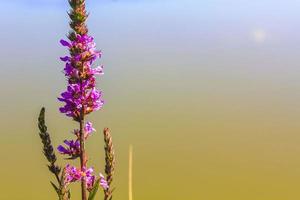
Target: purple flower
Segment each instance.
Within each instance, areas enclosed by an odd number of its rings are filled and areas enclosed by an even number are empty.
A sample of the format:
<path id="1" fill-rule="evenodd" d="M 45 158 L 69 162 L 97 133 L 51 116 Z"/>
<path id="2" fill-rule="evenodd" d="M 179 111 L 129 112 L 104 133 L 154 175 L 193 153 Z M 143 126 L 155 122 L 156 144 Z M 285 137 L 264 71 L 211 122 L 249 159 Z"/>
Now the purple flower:
<path id="1" fill-rule="evenodd" d="M 75 182 L 81 180 L 81 171 L 75 167 L 68 164 L 65 168 L 65 174 L 66 172 L 65 177 L 66 177 L 65 180 L 65 184 L 66 186 L 73 182 Z"/>
<path id="2" fill-rule="evenodd" d="M 93 174 L 92 176 L 93 170 L 93 168 L 90 168 L 86 170 L 84 167 L 83 170 L 78 169 L 75 167 L 68 164 L 65 168 L 66 176 L 66 180 L 65 180 L 67 185 L 73 182 L 75 182 L 79 181 L 84 177 L 86 178 L 87 184 L 87 188 L 91 188 L 93 185 L 95 180 L 95 176 Z"/>
<path id="3" fill-rule="evenodd" d="M 98 75 L 103 75 L 104 74 L 103 70 L 103 66 L 98 66 L 94 68 L 88 68 L 87 67 L 86 72 L 89 76 Z"/>
<path id="4" fill-rule="evenodd" d="M 66 61 L 70 61 L 70 57 L 68 56 L 63 56 L 65 57 L 60 57 L 60 61 L 61 60 L 65 62 Z"/>
<path id="5" fill-rule="evenodd" d="M 99 175 L 100 177 L 100 186 L 105 190 L 106 190 L 110 187 L 109 186 L 104 176 L 100 173 Z"/>
<path id="6" fill-rule="evenodd" d="M 84 135 L 85 139 L 89 138 L 87 137 L 91 135 L 91 133 L 97 131 L 95 130 L 97 129 L 93 128 L 93 124 L 91 122 L 87 122 L 84 127 Z M 75 129 L 72 133 L 78 137 L 76 138 L 80 138 L 80 131 L 79 129 Z"/>
<path id="7" fill-rule="evenodd" d="M 73 182 L 76 182 L 82 180 L 82 178 L 85 178 L 86 180 L 87 189 L 90 191 L 93 187 L 95 182 L 96 176 L 93 175 L 93 168 L 89 168 L 87 169 L 83 168 L 83 170 L 78 169 L 75 167 L 68 165 L 66 167 L 66 178 L 65 182 L 67 186 L 68 185 Z"/>
<path id="8" fill-rule="evenodd" d="M 72 157 L 78 157 L 80 153 L 80 141 L 78 140 L 75 141 L 71 140 L 65 140 L 64 143 L 67 147 L 65 147 L 61 145 L 58 146 L 57 149 L 61 154 L 66 154 Z"/>
<path id="9" fill-rule="evenodd" d="M 95 176 L 93 174 L 92 176 L 93 170 L 93 168 L 90 168 L 86 170 L 82 173 L 83 177 L 84 175 L 86 179 L 87 189 L 90 190 L 93 188 L 95 180 Z"/>
<path id="10" fill-rule="evenodd" d="M 89 169 L 84 168 L 81 170 L 73 166 L 71 166 L 68 164 L 65 168 L 66 177 L 65 181 L 65 185 L 67 186 L 71 183 L 76 182 L 82 180 L 83 177 L 84 179 L 85 177 L 86 181 L 87 188 L 90 192 L 93 187 L 94 187 L 95 181 L 97 177 L 92 173 L 94 172 L 93 168 L 87 168 Z M 109 187 L 107 182 L 104 176 L 101 173 L 99 174 L 100 178 L 100 186 L 105 190 L 107 190 Z"/>
<path id="11" fill-rule="evenodd" d="M 90 192 L 93 187 L 94 187 L 95 181 L 97 177 L 93 175 L 92 176 L 93 170 L 94 169 L 90 168 L 82 174 L 86 177 L 87 187 L 87 188 Z M 107 182 L 103 175 L 100 172 L 99 176 L 100 174 L 100 180 L 99 185 L 105 190 L 107 190 L 109 187 Z"/>
<path id="12" fill-rule="evenodd" d="M 60 43 L 64 46 L 71 47 L 70 43 L 64 40 L 60 40 Z"/>
<path id="13" fill-rule="evenodd" d="M 94 129 L 91 122 L 87 122 L 85 125 L 84 129 L 85 135 L 85 140 L 91 133 L 96 131 L 95 127 Z"/>

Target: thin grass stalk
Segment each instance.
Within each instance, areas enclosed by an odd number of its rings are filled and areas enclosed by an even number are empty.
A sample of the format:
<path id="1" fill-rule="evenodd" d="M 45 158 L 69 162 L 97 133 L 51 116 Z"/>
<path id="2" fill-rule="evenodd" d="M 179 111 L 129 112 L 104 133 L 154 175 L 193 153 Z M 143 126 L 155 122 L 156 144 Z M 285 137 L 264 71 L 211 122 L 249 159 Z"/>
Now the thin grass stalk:
<path id="1" fill-rule="evenodd" d="M 133 162 L 133 148 L 131 144 L 129 147 L 129 164 L 128 171 L 129 169 L 128 174 L 128 190 L 129 200 L 133 200 L 133 189 L 132 178 Z"/>

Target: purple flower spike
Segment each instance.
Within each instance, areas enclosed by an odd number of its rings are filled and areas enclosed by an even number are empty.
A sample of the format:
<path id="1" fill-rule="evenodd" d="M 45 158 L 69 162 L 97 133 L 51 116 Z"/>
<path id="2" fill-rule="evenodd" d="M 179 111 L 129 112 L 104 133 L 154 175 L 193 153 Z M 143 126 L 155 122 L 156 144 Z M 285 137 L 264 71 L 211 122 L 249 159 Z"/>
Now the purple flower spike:
<path id="1" fill-rule="evenodd" d="M 60 112 L 64 113 L 68 116 L 73 118 L 74 120 L 79 121 L 80 119 L 80 115 L 83 110 L 84 116 L 96 110 L 98 110 L 103 106 L 103 102 L 101 92 L 95 88 L 95 75 L 99 75 L 103 74 L 103 65 L 92 69 L 92 65 L 96 59 L 100 57 L 101 52 L 96 50 L 96 45 L 92 37 L 85 34 L 81 35 L 77 34 L 75 40 L 70 42 L 63 40 L 59 41 L 63 46 L 67 46 L 71 52 L 71 57 L 67 56 L 59 58 L 66 63 L 64 70 L 65 75 L 68 79 L 69 84 L 66 91 L 62 93 L 60 98 L 58 100 L 66 104 L 60 108 Z"/>
<path id="2" fill-rule="evenodd" d="M 69 14 L 71 19 L 70 24 L 71 29 L 66 39 L 60 39 L 60 44 L 69 50 L 67 55 L 60 58 L 64 65 L 62 71 L 67 81 L 67 87 L 62 91 L 57 99 L 62 103 L 59 111 L 77 122 L 79 126 L 72 131 L 74 140 L 64 140 L 63 144 L 59 145 L 57 149 L 60 154 L 66 155 L 67 159 L 72 160 L 79 159 L 81 164 L 77 167 L 67 164 L 63 171 L 55 164 L 56 156 L 52 153 L 53 149 L 50 143 L 49 157 L 46 150 L 44 153 L 50 163 L 49 170 L 57 177 L 58 185 L 51 182 L 59 197 L 64 199 L 70 196 L 69 184 L 76 182 L 81 182 L 81 195 L 83 200 L 91 199 L 91 193 L 100 186 L 104 189 L 105 199 L 112 199 L 111 181 L 114 170 L 114 164 L 115 160 L 112 142 L 108 129 L 104 129 L 105 155 L 105 167 L 106 179 L 100 172 L 100 176 L 94 174 L 93 168 L 87 168 L 89 158 L 85 146 L 86 139 L 96 130 L 91 122 L 87 121 L 87 115 L 97 110 L 101 109 L 104 103 L 101 90 L 96 88 L 96 76 L 104 74 L 103 66 L 93 66 L 96 60 L 102 56 L 102 52 L 96 49 L 96 45 L 92 36 L 88 35 L 88 30 L 85 22 L 88 16 L 85 7 L 85 0 L 68 0 L 71 7 Z M 39 119 L 40 136 L 43 140 L 43 133 L 47 134 L 44 124 L 44 110 L 42 110 Z M 43 141 L 45 151 L 47 143 Z M 89 191 L 89 197 L 87 196 Z"/>

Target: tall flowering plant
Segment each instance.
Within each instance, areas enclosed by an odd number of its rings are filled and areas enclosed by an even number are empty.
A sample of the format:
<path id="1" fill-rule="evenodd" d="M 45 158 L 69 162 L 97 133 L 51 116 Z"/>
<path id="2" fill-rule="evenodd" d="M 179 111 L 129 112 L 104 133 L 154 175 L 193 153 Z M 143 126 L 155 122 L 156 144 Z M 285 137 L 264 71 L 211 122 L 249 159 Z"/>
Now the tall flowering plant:
<path id="1" fill-rule="evenodd" d="M 93 167 L 88 167 L 88 156 L 85 147 L 85 143 L 91 134 L 96 131 L 91 122 L 86 121 L 87 115 L 99 109 L 103 106 L 102 92 L 96 88 L 96 75 L 103 75 L 103 66 L 93 67 L 93 63 L 101 56 L 101 52 L 96 49 L 96 45 L 93 38 L 88 34 L 88 30 L 85 22 L 87 18 L 87 14 L 85 8 L 85 0 L 68 0 L 71 7 L 69 14 L 71 31 L 69 32 L 68 41 L 62 39 L 60 42 L 62 46 L 67 47 L 69 51 L 69 55 L 60 58 L 65 64 L 64 73 L 68 81 L 67 89 L 62 93 L 58 99 L 64 105 L 59 108 L 60 112 L 78 123 L 78 128 L 73 129 L 74 139 L 64 140 L 62 144 L 57 147 L 57 151 L 68 159 L 77 159 L 81 161 L 78 167 L 67 164 L 63 169 L 56 164 L 57 160 L 45 122 L 45 109 L 43 108 L 40 113 L 38 124 L 40 131 L 40 135 L 43 145 L 43 151 L 45 156 L 49 162 L 48 169 L 56 176 L 57 184 L 50 182 L 56 191 L 60 200 L 68 200 L 71 198 L 69 184 L 76 182 L 81 182 L 81 194 L 82 200 L 90 200 L 94 199 L 100 185 L 104 192 L 104 200 L 112 200 L 112 193 L 111 184 L 113 177 L 115 161 L 113 145 L 109 129 L 105 128 L 103 132 L 105 145 L 105 177 L 102 173 L 95 175 Z"/>

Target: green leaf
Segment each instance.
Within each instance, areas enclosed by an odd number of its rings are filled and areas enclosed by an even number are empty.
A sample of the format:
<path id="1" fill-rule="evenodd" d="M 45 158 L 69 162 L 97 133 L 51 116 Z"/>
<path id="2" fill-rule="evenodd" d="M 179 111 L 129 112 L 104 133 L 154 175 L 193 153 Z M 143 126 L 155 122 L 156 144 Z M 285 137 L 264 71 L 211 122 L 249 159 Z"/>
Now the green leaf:
<path id="1" fill-rule="evenodd" d="M 88 200 L 93 200 L 94 199 L 97 192 L 99 188 L 100 180 L 100 178 L 96 180 L 92 189 L 89 194 Z"/>
<path id="2" fill-rule="evenodd" d="M 51 180 L 50 182 L 51 184 L 57 193 L 59 197 L 61 196 L 60 191 L 60 190 Z"/>

